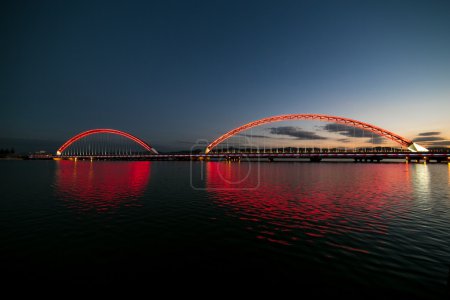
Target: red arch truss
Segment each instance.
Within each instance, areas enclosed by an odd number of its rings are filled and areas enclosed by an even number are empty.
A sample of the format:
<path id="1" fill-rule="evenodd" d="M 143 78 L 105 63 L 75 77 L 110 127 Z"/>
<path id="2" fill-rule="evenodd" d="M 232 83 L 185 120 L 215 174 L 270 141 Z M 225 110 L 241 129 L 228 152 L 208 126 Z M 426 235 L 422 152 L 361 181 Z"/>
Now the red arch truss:
<path id="1" fill-rule="evenodd" d="M 209 152 L 219 144 L 231 137 L 241 132 L 257 126 L 269 123 L 292 120 L 315 120 L 332 122 L 351 126 L 370 131 L 376 134 L 387 138 L 401 145 L 409 148 L 413 143 L 412 141 L 389 131 L 384 129 L 367 123 L 352 119 L 342 117 L 320 114 L 288 114 L 286 115 L 282 115 L 269 117 L 254 121 L 241 126 L 230 131 L 221 136 L 208 145 L 205 151 L 205 154 Z"/>
<path id="2" fill-rule="evenodd" d="M 147 143 L 141 139 L 135 136 L 123 131 L 112 129 L 94 129 L 86 131 L 85 131 L 78 134 L 71 138 L 62 145 L 57 151 L 57 155 L 61 155 L 64 150 L 72 144 L 77 141 L 81 139 L 90 135 L 103 133 L 107 133 L 119 135 L 129 139 L 135 142 L 140 145 L 145 149 L 150 152 L 154 154 L 158 154 L 158 152 L 151 146 Z"/>

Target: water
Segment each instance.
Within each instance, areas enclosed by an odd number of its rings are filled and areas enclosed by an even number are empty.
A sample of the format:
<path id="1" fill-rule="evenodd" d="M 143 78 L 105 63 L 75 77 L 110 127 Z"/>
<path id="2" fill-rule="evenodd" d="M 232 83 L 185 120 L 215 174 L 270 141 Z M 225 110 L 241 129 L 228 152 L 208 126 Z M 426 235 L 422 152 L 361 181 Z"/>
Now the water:
<path id="1" fill-rule="evenodd" d="M 307 291 L 339 293 L 358 298 L 365 295 L 399 296 L 410 299 L 446 299 L 450 258 L 450 166 L 445 164 L 401 164 L 307 163 L 139 162 L 1 161 L 0 248 L 2 272 L 7 275 L 2 283 L 47 283 L 78 287 L 144 284 L 156 287 L 163 285 L 203 285 L 226 288 L 241 287 L 260 289 L 277 288 Z"/>

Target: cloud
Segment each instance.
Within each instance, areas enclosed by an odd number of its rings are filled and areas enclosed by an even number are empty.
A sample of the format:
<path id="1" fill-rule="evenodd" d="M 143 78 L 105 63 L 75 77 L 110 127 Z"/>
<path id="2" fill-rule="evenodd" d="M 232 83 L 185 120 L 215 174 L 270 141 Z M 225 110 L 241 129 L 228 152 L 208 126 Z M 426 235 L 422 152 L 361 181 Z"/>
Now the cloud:
<path id="1" fill-rule="evenodd" d="M 373 138 L 370 138 L 365 142 L 379 145 L 381 144 L 384 144 L 386 141 L 386 139 L 380 136 L 376 135 L 374 135 Z"/>
<path id="2" fill-rule="evenodd" d="M 274 137 L 267 135 L 266 137 L 265 135 L 249 134 L 240 133 L 235 135 L 237 137 L 244 137 L 253 138 L 258 139 L 256 138 L 265 139 L 273 139 L 286 140 L 290 138 L 282 137 Z"/>
<path id="3" fill-rule="evenodd" d="M 271 134 L 283 135 L 287 136 L 294 137 L 299 140 L 325 140 L 328 138 L 317 135 L 315 132 L 305 131 L 298 127 L 286 126 L 281 126 L 283 127 L 279 127 L 269 128 Z"/>
<path id="4" fill-rule="evenodd" d="M 337 139 L 338 142 L 344 142 L 345 143 L 350 142 L 350 139 L 346 138 L 340 138 L 342 139 Z"/>
<path id="5" fill-rule="evenodd" d="M 440 141 L 444 140 L 444 138 L 436 136 L 428 136 L 426 137 L 420 137 L 413 140 L 415 142 L 427 142 Z"/>
<path id="6" fill-rule="evenodd" d="M 437 146 L 437 147 L 442 146 L 450 146 L 450 141 L 446 138 L 439 136 L 442 132 L 422 132 L 418 134 L 418 136 L 412 141 L 417 142 L 422 142 L 430 147 Z"/>
<path id="7" fill-rule="evenodd" d="M 418 136 L 435 136 L 441 134 L 441 132 L 421 132 L 423 133 L 419 133 Z"/>
<path id="8" fill-rule="evenodd" d="M 351 126 L 343 125 L 334 123 L 330 123 L 323 126 L 322 127 L 323 130 L 334 133 L 338 133 L 341 135 L 349 137 L 364 138 L 370 137 L 372 133 L 362 129 Z"/>
<path id="9" fill-rule="evenodd" d="M 431 143 L 431 146 L 450 146 L 450 140 L 447 140 L 443 141 L 439 141 Z"/>
<path id="10" fill-rule="evenodd" d="M 386 138 L 383 137 L 366 130 L 365 130 L 351 126 L 343 125 L 334 123 L 330 123 L 320 127 L 324 130 L 342 135 L 347 137 L 362 138 L 367 138 L 366 143 L 376 144 L 378 145 L 386 143 Z M 349 139 L 343 138 L 344 139 L 339 139 L 336 141 L 343 142 L 349 142 Z"/>
<path id="11" fill-rule="evenodd" d="M 239 136 L 253 138 L 270 138 L 270 137 L 262 135 L 252 134 L 254 135 L 250 134 L 246 134 L 238 133 L 240 134 L 236 134 L 235 136 Z"/>

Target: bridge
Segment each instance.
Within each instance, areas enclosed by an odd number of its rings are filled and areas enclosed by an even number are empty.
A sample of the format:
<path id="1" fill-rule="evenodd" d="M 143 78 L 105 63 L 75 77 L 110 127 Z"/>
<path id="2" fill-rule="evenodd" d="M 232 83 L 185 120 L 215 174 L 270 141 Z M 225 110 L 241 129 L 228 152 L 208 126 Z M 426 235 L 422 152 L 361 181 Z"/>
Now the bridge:
<path id="1" fill-rule="evenodd" d="M 403 160 L 407 162 L 450 162 L 450 152 L 356 152 L 313 152 L 311 153 L 239 153 L 217 154 L 177 154 L 139 155 L 114 155 L 104 156 L 90 155 L 68 156 L 42 156 L 30 157 L 37 159 L 51 158 L 55 159 L 84 160 L 145 160 L 156 161 L 160 160 L 169 161 L 184 161 L 188 160 L 211 161 L 227 161 L 231 162 L 250 161 L 260 161 L 264 160 L 272 162 L 275 161 L 292 159 L 301 160 L 306 160 L 312 162 L 317 162 L 331 160 L 351 160 L 355 162 L 380 162 L 387 159 L 394 160 Z"/>
<path id="2" fill-rule="evenodd" d="M 287 114 L 259 119 L 233 129 L 220 136 L 205 147 L 204 151 L 192 153 L 161 154 L 147 142 L 129 133 L 114 129 L 93 129 L 82 132 L 70 138 L 56 151 L 56 155 L 48 155 L 44 157 L 37 155 L 30 156 L 31 159 L 52 159 L 95 160 L 103 159 L 114 160 L 222 160 L 230 161 L 253 160 L 266 160 L 271 161 L 285 159 L 306 160 L 317 162 L 324 160 L 348 159 L 357 162 L 379 162 L 385 159 L 399 159 L 409 161 L 424 161 L 449 162 L 450 152 L 431 152 L 426 148 L 402 136 L 377 126 L 349 118 L 320 114 Z M 364 137 L 364 132 L 368 132 L 379 137 L 392 141 L 397 147 L 342 147 L 327 148 L 323 147 L 280 147 L 272 145 L 264 148 L 252 146 L 240 147 L 229 147 L 228 143 L 233 137 L 248 136 L 253 139 L 253 135 L 246 135 L 242 133 L 267 124 L 287 121 L 314 121 L 327 122 L 333 124 L 341 124 L 348 134 L 348 128 L 352 128 L 355 134 L 357 129 Z M 309 131 L 308 135 L 316 139 L 320 139 Z M 227 142 L 227 147 L 219 149 L 219 145 L 223 145 Z M 262 138 L 258 134 L 255 138 Z"/>

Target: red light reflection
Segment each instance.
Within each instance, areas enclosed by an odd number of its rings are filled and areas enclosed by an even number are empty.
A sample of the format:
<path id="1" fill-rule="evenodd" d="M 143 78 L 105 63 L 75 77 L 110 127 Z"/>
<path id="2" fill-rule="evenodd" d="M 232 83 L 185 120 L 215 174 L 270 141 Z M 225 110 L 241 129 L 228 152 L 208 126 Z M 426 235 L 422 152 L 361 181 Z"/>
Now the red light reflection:
<path id="1" fill-rule="evenodd" d="M 74 161 L 61 160 L 57 161 L 56 178 L 56 191 L 66 202 L 69 207 L 83 211 L 87 211 L 94 210 L 98 212 L 104 212 L 113 210 L 123 206 L 140 206 L 136 201 L 144 192 L 150 178 L 150 171 L 151 163 L 147 161 L 141 162 L 122 162 L 100 161 L 91 162 L 83 161 L 74 162 Z"/>
<path id="2" fill-rule="evenodd" d="M 206 168 L 206 187 L 217 205 L 224 208 L 228 214 L 248 223 L 247 229 L 256 232 L 256 238 L 285 245 L 289 245 L 300 239 L 315 240 L 332 236 L 353 234 L 360 235 L 370 234 L 379 235 L 386 235 L 389 229 L 386 221 L 407 208 L 396 197 L 392 197 L 397 191 L 403 195 L 411 195 L 412 190 L 408 177 L 405 173 L 403 164 L 382 165 L 271 163 L 261 163 L 257 169 L 257 163 L 234 163 L 208 162 Z M 352 245 L 339 244 L 336 239 L 326 239 L 332 246 L 363 253 L 368 252 Z"/>

